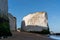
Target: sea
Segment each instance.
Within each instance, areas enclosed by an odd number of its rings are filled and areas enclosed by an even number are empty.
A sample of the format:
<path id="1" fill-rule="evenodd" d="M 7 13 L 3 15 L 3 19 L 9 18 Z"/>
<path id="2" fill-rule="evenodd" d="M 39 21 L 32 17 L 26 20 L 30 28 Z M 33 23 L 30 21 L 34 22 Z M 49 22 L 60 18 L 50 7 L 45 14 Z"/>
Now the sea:
<path id="1" fill-rule="evenodd" d="M 60 40 L 60 35 L 50 35 L 49 37 L 55 40 Z"/>

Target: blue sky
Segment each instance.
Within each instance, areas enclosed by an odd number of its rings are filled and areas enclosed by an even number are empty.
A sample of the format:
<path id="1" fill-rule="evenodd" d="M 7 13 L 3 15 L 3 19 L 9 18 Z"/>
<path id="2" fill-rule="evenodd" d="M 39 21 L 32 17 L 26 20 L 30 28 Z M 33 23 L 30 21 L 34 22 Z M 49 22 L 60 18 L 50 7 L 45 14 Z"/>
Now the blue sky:
<path id="1" fill-rule="evenodd" d="M 60 0 L 9 0 L 8 3 L 8 7 L 9 13 L 10 13 L 17 18 L 17 27 L 22 27 L 20 26 L 21 24 L 22 18 L 30 13 L 36 12 L 40 12 L 45 11 L 48 13 L 48 21 L 50 30 L 54 32 L 60 32 Z"/>

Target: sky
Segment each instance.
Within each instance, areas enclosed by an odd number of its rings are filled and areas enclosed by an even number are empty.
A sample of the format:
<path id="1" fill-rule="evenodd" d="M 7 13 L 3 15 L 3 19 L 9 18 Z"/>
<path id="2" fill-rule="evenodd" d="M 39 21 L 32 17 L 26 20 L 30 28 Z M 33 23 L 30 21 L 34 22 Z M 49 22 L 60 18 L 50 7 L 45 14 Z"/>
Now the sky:
<path id="1" fill-rule="evenodd" d="M 28 14 L 36 12 L 40 12 L 44 11 L 47 12 L 48 16 L 48 22 L 50 30 L 51 31 L 56 32 L 60 32 L 60 0 L 8 0 L 8 12 L 10 13 L 17 18 L 17 28 L 21 27 L 21 22 L 24 16 L 28 15 Z"/>

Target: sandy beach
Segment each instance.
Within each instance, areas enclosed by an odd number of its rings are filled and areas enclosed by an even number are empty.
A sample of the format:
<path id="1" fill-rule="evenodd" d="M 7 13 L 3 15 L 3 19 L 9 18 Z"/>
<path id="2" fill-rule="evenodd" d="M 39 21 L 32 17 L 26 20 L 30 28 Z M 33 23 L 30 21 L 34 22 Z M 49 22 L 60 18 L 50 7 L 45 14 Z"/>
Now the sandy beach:
<path id="1" fill-rule="evenodd" d="M 3 39 L 0 39 L 1 40 L 54 40 L 50 38 L 49 38 L 46 36 L 38 34 L 32 33 L 20 32 L 13 32 L 12 31 L 13 35 L 14 36 Z"/>

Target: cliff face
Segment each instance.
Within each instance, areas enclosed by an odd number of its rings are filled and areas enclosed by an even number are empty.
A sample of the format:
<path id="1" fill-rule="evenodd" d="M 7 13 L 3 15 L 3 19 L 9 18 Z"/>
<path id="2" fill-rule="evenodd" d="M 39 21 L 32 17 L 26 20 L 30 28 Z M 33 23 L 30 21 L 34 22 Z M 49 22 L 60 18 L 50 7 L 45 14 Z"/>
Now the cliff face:
<path id="1" fill-rule="evenodd" d="M 17 30 L 16 25 L 16 17 L 15 17 L 9 13 L 8 12 L 9 23 L 11 32 L 12 31 L 16 31 Z"/>
<path id="2" fill-rule="evenodd" d="M 0 12 L 3 12 L 6 16 L 8 12 L 8 0 L 0 0 Z"/>
<path id="3" fill-rule="evenodd" d="M 43 12 L 37 12 L 33 14 L 30 14 L 24 17 L 23 19 L 25 22 L 26 27 L 28 25 L 35 25 L 47 27 L 47 22 L 48 24 L 47 19 L 48 21 L 47 16 L 47 14 Z"/>
<path id="4" fill-rule="evenodd" d="M 42 31 L 43 29 L 47 30 L 48 28 L 48 20 L 47 13 L 45 12 L 35 12 L 37 13 L 30 14 L 24 17 L 23 20 L 22 25 L 23 25 L 24 22 L 24 26 L 22 26 L 21 26 L 23 30 L 28 31 Z"/>

